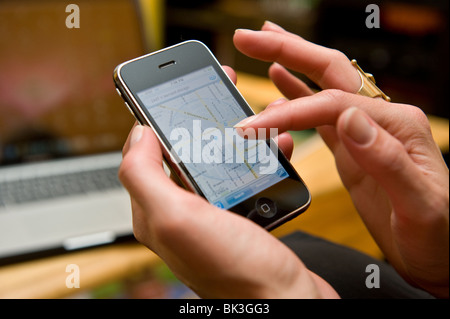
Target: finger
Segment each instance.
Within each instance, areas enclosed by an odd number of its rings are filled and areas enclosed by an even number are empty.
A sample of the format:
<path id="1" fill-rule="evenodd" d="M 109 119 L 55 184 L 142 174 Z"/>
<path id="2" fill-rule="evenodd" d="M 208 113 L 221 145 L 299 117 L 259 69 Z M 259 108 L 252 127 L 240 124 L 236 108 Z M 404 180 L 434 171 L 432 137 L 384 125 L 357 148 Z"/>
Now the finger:
<path id="1" fill-rule="evenodd" d="M 397 139 L 380 126 L 365 112 L 355 107 L 351 107 L 343 112 L 338 121 L 337 126 L 338 135 L 355 162 L 384 188 L 388 194 L 397 212 L 405 211 L 410 213 L 417 211 L 417 207 L 427 207 L 426 203 L 422 202 L 425 196 L 411 196 L 411 194 L 426 194 L 429 187 L 423 173 L 410 156 L 405 146 Z M 422 210 L 417 213 L 423 214 Z"/>
<path id="2" fill-rule="evenodd" d="M 264 109 L 267 110 L 274 107 L 278 105 L 281 105 L 287 102 L 288 100 L 284 98 L 280 98 L 276 100 L 268 105 L 266 105 L 268 106 Z"/>
<path id="3" fill-rule="evenodd" d="M 361 80 L 359 75 L 346 56 L 341 52 L 320 46 L 307 41 L 300 37 L 282 30 L 256 31 L 237 29 L 233 39 L 237 49 L 248 56 L 265 61 L 277 62 L 282 65 L 290 69 L 304 74 L 317 84 L 323 89 L 327 89 L 334 88 L 343 90 L 347 92 L 356 93 L 359 89 L 361 84 Z"/>
<path id="4" fill-rule="evenodd" d="M 162 154 L 158 139 L 149 127 L 140 125 L 136 125 L 133 129 L 127 141 L 127 150 L 124 155 L 119 171 L 119 177 L 122 183 L 134 199 L 150 211 L 153 211 L 155 207 L 161 208 L 159 203 L 165 203 L 164 205 L 171 203 L 173 199 L 181 190 L 167 175 L 163 169 Z M 149 200 L 149 194 L 156 200 Z"/>
<path id="5" fill-rule="evenodd" d="M 266 31 L 272 31 L 285 34 L 294 38 L 295 38 L 298 36 L 296 35 L 285 30 L 285 29 L 278 25 L 270 21 L 266 20 L 263 25 L 261 29 L 261 30 Z"/>
<path id="6" fill-rule="evenodd" d="M 139 123 L 136 121 L 131 129 L 126 141 L 124 144 L 122 151 L 123 158 L 128 151 L 130 146 L 130 141 L 133 130 Z"/>
<path id="7" fill-rule="evenodd" d="M 278 146 L 286 157 L 286 158 L 290 159 L 292 157 L 294 146 L 293 138 L 292 137 L 288 132 L 285 132 L 281 134 L 274 138 L 275 144 L 276 142 Z"/>
<path id="8" fill-rule="evenodd" d="M 294 144 L 292 137 L 288 132 L 284 132 L 277 136 L 273 139 L 278 146 L 286 157 L 289 159 L 291 158 L 293 152 Z M 266 110 L 271 108 L 277 105 L 280 105 L 288 101 L 284 98 L 281 98 L 273 102 L 266 107 Z"/>
<path id="9" fill-rule="evenodd" d="M 338 90 L 326 90 L 316 94 L 286 102 L 282 104 L 273 106 L 261 112 L 257 115 L 249 117 L 236 125 L 235 127 L 244 129 L 252 128 L 256 131 L 260 128 L 270 129 L 271 128 L 278 128 L 279 133 L 291 130 L 302 130 L 314 128 L 326 125 L 335 125 L 341 113 L 346 109 L 354 105 L 358 105 L 365 110 L 376 120 L 380 123 L 386 122 L 390 118 L 397 112 L 395 108 L 396 104 L 386 102 L 382 100 L 369 98 L 348 93 Z"/>
<path id="10" fill-rule="evenodd" d="M 295 99 L 300 97 L 309 96 L 315 93 L 310 89 L 308 85 L 285 69 L 284 67 L 277 63 L 274 63 L 269 69 L 269 75 L 271 79 L 283 95 L 290 99 Z"/>
<path id="11" fill-rule="evenodd" d="M 230 67 L 226 66 L 222 66 L 222 67 L 227 74 L 228 76 L 235 85 L 236 85 L 237 81 L 237 76 L 235 71 Z"/>

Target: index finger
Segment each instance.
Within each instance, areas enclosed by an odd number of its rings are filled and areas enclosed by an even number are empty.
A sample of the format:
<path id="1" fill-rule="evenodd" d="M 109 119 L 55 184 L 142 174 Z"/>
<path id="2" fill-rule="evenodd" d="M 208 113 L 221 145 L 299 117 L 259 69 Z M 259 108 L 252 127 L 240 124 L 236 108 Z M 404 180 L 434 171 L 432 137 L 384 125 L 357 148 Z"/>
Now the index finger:
<path id="1" fill-rule="evenodd" d="M 261 31 L 244 30 L 240 29 L 236 30 L 234 37 L 234 43 L 237 49 L 250 57 L 265 61 L 276 62 L 290 69 L 304 74 L 317 84 L 323 89 L 338 89 L 355 94 L 359 89 L 361 85 L 361 80 L 357 71 L 351 64 L 349 60 L 342 52 L 314 44 L 298 36 L 284 30 L 280 27 L 274 26 L 270 23 L 266 23 Z"/>
<path id="2" fill-rule="evenodd" d="M 403 124 L 396 125 L 392 123 L 398 120 L 398 116 L 402 116 L 404 107 L 399 104 L 392 104 L 380 99 L 374 99 L 344 92 L 341 90 L 325 90 L 316 94 L 309 96 L 285 102 L 284 104 L 276 105 L 242 121 L 234 126 L 244 130 L 248 128 L 259 129 L 264 129 L 277 128 L 279 133 L 291 130 L 302 130 L 320 127 L 326 125 L 335 125 L 342 112 L 351 107 L 356 105 L 372 117 L 374 121 L 383 127 L 389 127 L 392 132 L 397 128 Z"/>

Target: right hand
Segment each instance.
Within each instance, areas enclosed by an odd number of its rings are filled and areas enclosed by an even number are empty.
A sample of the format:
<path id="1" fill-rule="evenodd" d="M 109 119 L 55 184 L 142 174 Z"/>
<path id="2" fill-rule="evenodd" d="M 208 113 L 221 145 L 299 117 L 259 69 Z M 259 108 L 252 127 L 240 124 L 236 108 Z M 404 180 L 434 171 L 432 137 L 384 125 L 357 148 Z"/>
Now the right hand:
<path id="1" fill-rule="evenodd" d="M 291 101 L 271 107 L 248 121 L 241 123 L 241 128 L 278 128 L 279 132 L 317 128 L 322 137 L 333 153 L 340 176 L 364 222 L 389 261 L 406 280 L 439 297 L 449 297 L 449 172 L 439 149 L 433 139 L 427 117 L 419 108 L 356 95 L 361 84 L 358 73 L 347 58 L 340 52 L 313 44 L 271 23 L 266 23 L 261 31 L 238 30 L 234 37 L 235 46 L 246 55 L 261 60 L 279 62 L 271 67 L 270 75 L 275 84 Z M 283 66 L 306 74 L 322 88 L 322 92 L 315 94 L 301 81 L 289 73 Z"/>

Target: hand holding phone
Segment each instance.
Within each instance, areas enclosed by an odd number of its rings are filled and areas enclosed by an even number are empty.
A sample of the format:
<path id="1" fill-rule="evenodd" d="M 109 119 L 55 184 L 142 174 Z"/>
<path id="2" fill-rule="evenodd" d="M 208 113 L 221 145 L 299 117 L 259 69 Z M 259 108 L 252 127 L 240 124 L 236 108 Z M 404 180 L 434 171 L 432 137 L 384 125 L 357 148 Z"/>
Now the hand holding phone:
<path id="1" fill-rule="evenodd" d="M 266 140 L 245 139 L 239 136 L 233 126 L 245 118 L 254 114 L 209 50 L 199 41 L 188 41 L 177 45 L 124 63 L 118 66 L 113 74 L 118 91 L 132 113 L 141 124 L 152 127 L 162 146 L 165 159 L 187 188 L 205 198 L 214 205 L 220 208 L 229 210 L 249 218 L 267 229 L 272 229 L 303 212 L 310 204 L 310 194 L 295 170 L 270 138 Z M 250 136 L 253 132 L 244 132 Z"/>
<path id="2" fill-rule="evenodd" d="M 124 147 L 124 157 L 119 174 L 121 180 L 130 193 L 132 201 L 133 223 L 134 233 L 137 239 L 161 257 L 177 276 L 203 298 L 300 298 L 337 297 L 336 292 L 321 278 L 310 272 L 294 253 L 277 239 L 253 222 L 246 218 L 249 212 L 255 212 L 255 201 L 260 198 L 255 193 L 256 200 L 242 200 L 249 209 L 245 214 L 232 214 L 210 204 L 200 197 L 177 186 L 166 174 L 162 168 L 162 156 L 164 152 L 167 160 L 171 161 L 170 144 L 164 144 L 162 131 L 136 96 L 136 91 L 128 88 L 127 79 L 119 80 L 116 68 L 117 87 L 121 87 L 120 92 L 134 114 L 144 126 L 140 125 L 134 128 Z M 300 186 L 299 209 L 284 215 L 280 211 L 272 217 L 259 216 L 267 223 L 252 219 L 267 228 L 277 225 L 301 212 L 309 202 L 309 194 L 304 186 Z M 210 57 L 205 60 L 211 63 L 221 76 L 228 90 L 235 92 L 234 86 L 215 59 Z M 253 113 L 237 92 L 235 100 L 239 100 L 248 116 Z M 198 176 L 185 171 L 186 178 L 193 177 L 191 182 L 196 183 Z M 144 70 L 140 74 L 153 73 L 154 69 Z M 179 59 L 185 65 L 197 59 L 191 57 L 186 63 Z M 175 170 L 183 163 L 174 161 Z M 159 79 L 164 83 L 170 81 L 170 77 Z M 194 66 L 194 71 L 203 68 Z M 157 70 L 156 77 L 162 76 Z M 147 125 L 153 127 L 153 131 Z"/>
<path id="3" fill-rule="evenodd" d="M 230 213 L 211 205 L 201 197 L 179 187 L 168 177 L 162 168 L 162 151 L 156 136 L 149 127 L 138 125 L 133 130 L 124 147 L 124 157 L 119 176 L 131 195 L 134 233 L 137 240 L 159 255 L 176 275 L 202 298 L 314 298 L 318 296 L 336 296 L 331 287 L 315 274 L 309 272 L 293 251 L 264 229 L 248 219 L 237 214 Z"/>

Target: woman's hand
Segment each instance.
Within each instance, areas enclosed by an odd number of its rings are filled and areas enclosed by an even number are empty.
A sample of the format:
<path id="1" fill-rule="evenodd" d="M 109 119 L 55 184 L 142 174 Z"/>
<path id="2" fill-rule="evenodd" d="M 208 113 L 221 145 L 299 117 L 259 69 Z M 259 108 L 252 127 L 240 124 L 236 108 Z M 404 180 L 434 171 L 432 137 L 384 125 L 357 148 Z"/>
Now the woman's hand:
<path id="1" fill-rule="evenodd" d="M 334 154 L 338 171 L 363 220 L 390 262 L 405 279 L 439 297 L 449 297 L 449 176 L 448 169 L 432 136 L 427 117 L 419 108 L 356 95 L 361 83 L 359 75 L 345 55 L 340 52 L 313 44 L 271 23 L 266 23 L 261 31 L 237 30 L 234 37 L 235 46 L 246 55 L 260 60 L 277 62 L 269 70 L 270 77 L 290 101 L 283 104 L 274 106 L 239 124 L 243 128 L 278 128 L 279 132 L 317 128 L 323 139 Z M 304 73 L 324 90 L 316 94 L 304 83 L 289 73 L 284 67 Z"/>
<path id="2" fill-rule="evenodd" d="M 120 179 L 131 195 L 134 233 L 137 239 L 161 257 L 178 277 L 201 297 L 212 298 L 303 298 L 338 297 L 336 292 L 322 279 L 309 271 L 292 251 L 266 231 L 251 221 L 241 216 L 215 207 L 202 198 L 177 186 L 164 172 L 162 164 L 162 154 L 158 140 L 150 128 L 137 125 L 132 131 L 124 147 L 123 154 L 124 158 L 119 172 Z M 286 134 L 280 136 L 278 140 L 283 151 L 289 155 L 292 151 L 292 139 Z M 231 78 L 236 81 L 235 73 L 231 69 L 226 68 Z"/>

